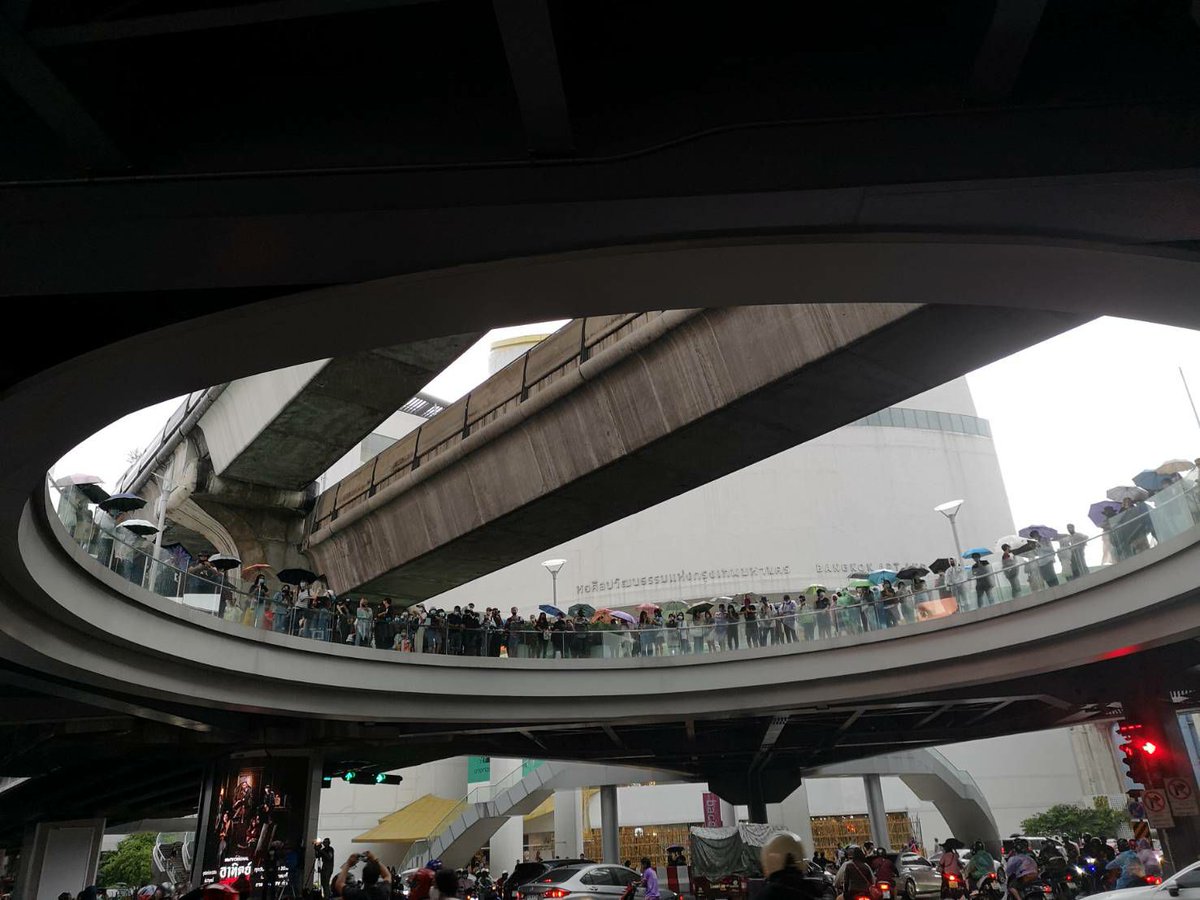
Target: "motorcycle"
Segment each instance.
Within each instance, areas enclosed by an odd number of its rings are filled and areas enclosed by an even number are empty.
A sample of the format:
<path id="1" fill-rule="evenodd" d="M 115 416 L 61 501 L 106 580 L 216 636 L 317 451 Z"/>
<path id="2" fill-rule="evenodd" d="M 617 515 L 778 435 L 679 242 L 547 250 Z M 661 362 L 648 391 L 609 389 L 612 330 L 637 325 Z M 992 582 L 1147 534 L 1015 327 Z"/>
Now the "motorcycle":
<path id="1" fill-rule="evenodd" d="M 894 894 L 894 884 L 889 880 L 877 880 L 875 886 L 879 895 L 879 900 L 893 900 Z"/>
<path id="2" fill-rule="evenodd" d="M 1004 890 L 995 872 L 983 876 L 973 891 L 969 895 L 970 900 L 1001 900 L 1004 896 Z"/>
<path id="3" fill-rule="evenodd" d="M 965 886 L 960 877 L 952 873 L 943 873 L 942 878 L 941 898 L 944 900 L 962 900 L 965 894 Z"/>
<path id="4" fill-rule="evenodd" d="M 1061 857 L 1051 857 L 1045 861 L 1040 870 L 1039 875 L 1040 880 L 1051 887 L 1053 897 L 1057 900 L 1075 900 L 1079 892 L 1079 884 L 1075 879 L 1074 867 L 1068 865 L 1065 859 Z"/>

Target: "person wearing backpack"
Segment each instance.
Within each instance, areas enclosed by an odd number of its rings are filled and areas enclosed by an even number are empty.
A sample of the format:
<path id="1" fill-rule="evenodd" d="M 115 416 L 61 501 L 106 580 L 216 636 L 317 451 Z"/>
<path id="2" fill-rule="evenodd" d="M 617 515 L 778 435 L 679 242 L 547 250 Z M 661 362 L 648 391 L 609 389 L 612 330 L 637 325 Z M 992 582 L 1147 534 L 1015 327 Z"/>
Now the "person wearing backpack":
<path id="1" fill-rule="evenodd" d="M 839 900 L 853 900 L 860 897 L 871 897 L 875 881 L 873 872 L 867 863 L 865 855 L 861 847 L 855 846 L 850 848 L 845 861 L 837 873 L 834 884 Z"/>

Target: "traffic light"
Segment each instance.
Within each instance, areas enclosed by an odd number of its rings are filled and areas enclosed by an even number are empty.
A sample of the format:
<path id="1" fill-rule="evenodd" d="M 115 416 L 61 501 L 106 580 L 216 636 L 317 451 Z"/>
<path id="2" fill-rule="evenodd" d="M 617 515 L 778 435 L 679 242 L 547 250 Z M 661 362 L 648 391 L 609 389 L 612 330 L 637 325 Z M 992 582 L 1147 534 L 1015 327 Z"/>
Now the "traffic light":
<path id="1" fill-rule="evenodd" d="M 1142 723 L 1123 721 L 1118 723 L 1117 730 L 1121 740 L 1118 746 L 1126 772 L 1132 782 L 1148 787 L 1158 783 L 1157 774 L 1157 765 L 1162 755 L 1161 744 Z"/>
<path id="2" fill-rule="evenodd" d="M 396 785 L 404 781 L 402 776 L 380 772 L 373 775 L 356 770 L 348 770 L 341 775 L 344 782 L 355 784 Z"/>

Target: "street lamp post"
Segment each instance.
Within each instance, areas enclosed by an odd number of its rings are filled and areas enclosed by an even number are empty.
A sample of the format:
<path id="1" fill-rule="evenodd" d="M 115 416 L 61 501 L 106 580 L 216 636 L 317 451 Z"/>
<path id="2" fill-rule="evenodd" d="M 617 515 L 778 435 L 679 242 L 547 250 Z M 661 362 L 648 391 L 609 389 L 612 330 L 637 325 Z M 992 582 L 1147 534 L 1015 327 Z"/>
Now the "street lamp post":
<path id="1" fill-rule="evenodd" d="M 950 522 L 958 559 L 963 559 L 963 553 L 956 526 L 956 517 L 960 509 L 964 502 L 961 498 L 941 504 L 935 507 L 935 511 L 942 513 Z"/>
<path id="2" fill-rule="evenodd" d="M 542 562 L 541 565 L 552 575 L 552 605 L 557 606 L 557 593 L 556 582 L 558 573 L 566 563 L 566 559 L 550 559 Z"/>

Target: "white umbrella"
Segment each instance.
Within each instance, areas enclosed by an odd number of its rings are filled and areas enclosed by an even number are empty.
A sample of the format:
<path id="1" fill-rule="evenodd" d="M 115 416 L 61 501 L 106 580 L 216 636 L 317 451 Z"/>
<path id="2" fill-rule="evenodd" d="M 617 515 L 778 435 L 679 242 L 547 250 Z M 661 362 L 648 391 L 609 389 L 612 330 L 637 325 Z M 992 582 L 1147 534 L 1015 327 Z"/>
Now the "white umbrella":
<path id="1" fill-rule="evenodd" d="M 1109 489 L 1106 493 L 1107 498 L 1119 503 L 1127 499 L 1135 501 L 1140 501 L 1150 497 L 1149 492 L 1139 487 L 1128 485 L 1121 485 Z"/>
<path id="2" fill-rule="evenodd" d="M 138 535 L 145 536 L 156 533 L 159 529 L 155 524 L 147 520 L 141 519 L 131 519 L 119 523 L 119 527 L 122 527 Z"/>
<path id="3" fill-rule="evenodd" d="M 75 473 L 55 480 L 54 485 L 62 490 L 74 486 L 91 501 L 97 503 L 104 501 L 109 497 L 108 493 L 101 485 L 103 479 L 98 476 L 82 473 Z"/>
<path id="4" fill-rule="evenodd" d="M 1191 461 L 1183 459 L 1172 459 L 1165 462 L 1155 469 L 1156 474 L 1165 476 L 1175 474 L 1180 474 L 1191 470 L 1196 467 L 1195 463 Z"/>

